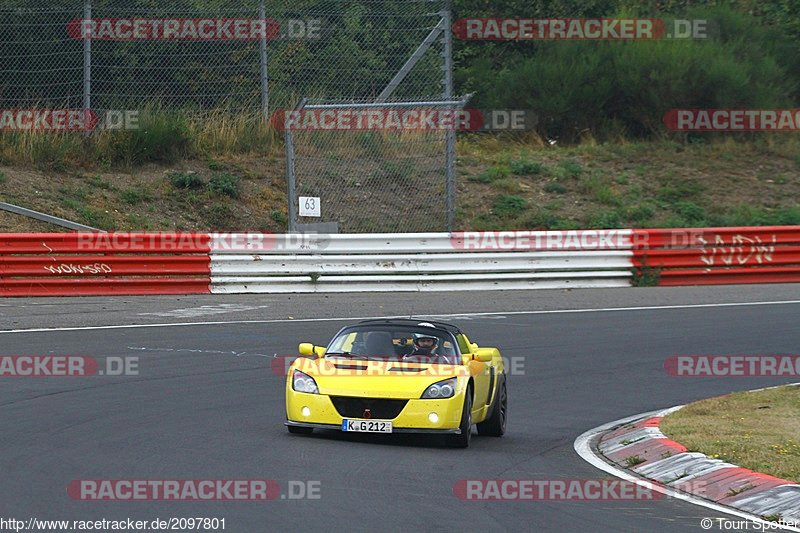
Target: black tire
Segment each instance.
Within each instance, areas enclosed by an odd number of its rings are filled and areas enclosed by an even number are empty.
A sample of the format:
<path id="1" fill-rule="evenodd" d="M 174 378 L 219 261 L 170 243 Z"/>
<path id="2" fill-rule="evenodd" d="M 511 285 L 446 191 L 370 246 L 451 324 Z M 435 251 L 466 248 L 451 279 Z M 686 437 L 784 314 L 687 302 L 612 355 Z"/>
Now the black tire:
<path id="1" fill-rule="evenodd" d="M 477 424 L 478 434 L 485 436 L 500 437 L 504 435 L 506 429 L 507 413 L 507 392 L 505 379 L 502 380 L 491 416 L 483 422 Z"/>
<path id="2" fill-rule="evenodd" d="M 460 448 L 466 448 L 470 445 L 472 420 L 471 416 L 472 402 L 472 395 L 471 390 L 468 390 L 465 398 L 460 425 L 461 433 L 456 435 L 447 435 L 446 442 L 449 447 Z"/>
<path id="3" fill-rule="evenodd" d="M 289 433 L 294 434 L 300 434 L 307 435 L 312 433 L 314 429 L 313 427 L 295 426 L 287 426 Z"/>

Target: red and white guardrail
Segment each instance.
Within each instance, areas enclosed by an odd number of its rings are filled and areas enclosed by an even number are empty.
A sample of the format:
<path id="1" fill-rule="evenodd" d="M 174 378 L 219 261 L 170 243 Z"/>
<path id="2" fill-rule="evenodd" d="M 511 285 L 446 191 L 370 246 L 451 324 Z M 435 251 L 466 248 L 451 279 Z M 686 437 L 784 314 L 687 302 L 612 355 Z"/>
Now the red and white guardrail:
<path id="1" fill-rule="evenodd" d="M 644 284 L 675 285 L 787 282 L 800 281 L 800 226 L 768 227 L 620 230 L 466 232 L 407 234 L 275 234 L 255 232 L 237 233 L 121 233 L 80 232 L 52 234 L 0 234 L 0 296 L 19 296 L 320 292 L 459 290 L 493 290 L 547 288 L 625 287 L 640 279 Z"/>
<path id="2" fill-rule="evenodd" d="M 178 294 L 210 293 L 210 235 L 194 233 L 110 233 L 74 232 L 55 234 L 0 234 L 0 295 L 15 296 Z"/>

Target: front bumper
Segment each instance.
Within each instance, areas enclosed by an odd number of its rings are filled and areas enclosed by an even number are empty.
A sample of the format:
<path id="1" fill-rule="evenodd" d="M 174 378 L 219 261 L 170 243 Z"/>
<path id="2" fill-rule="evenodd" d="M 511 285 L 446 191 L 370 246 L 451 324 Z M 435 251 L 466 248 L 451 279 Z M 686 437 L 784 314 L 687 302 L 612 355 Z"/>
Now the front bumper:
<path id="1" fill-rule="evenodd" d="M 452 434 L 461 434 L 460 428 L 448 429 L 413 428 L 405 428 L 393 427 L 392 433 L 406 433 L 429 434 L 441 434 L 445 435 Z M 337 425 L 333 424 L 305 423 L 288 420 L 285 423 L 286 426 L 301 427 L 306 427 L 320 429 L 327 429 L 341 431 L 342 426 L 341 423 Z M 350 433 L 353 434 L 365 434 L 363 433 Z"/>
<path id="2" fill-rule="evenodd" d="M 410 399 L 396 417 L 391 419 L 371 418 L 375 420 L 391 420 L 395 432 L 460 434 L 461 413 L 464 402 L 462 395 L 457 395 L 451 398 L 432 400 Z M 328 395 L 299 393 L 289 388 L 286 393 L 287 425 L 292 425 L 341 430 L 341 425 L 344 418 L 363 419 L 358 417 L 344 417 L 339 413 Z M 431 422 L 428 416 L 432 413 L 436 413 L 438 417 L 437 423 Z M 302 411 L 304 407 L 308 408 L 309 415 L 305 416 Z"/>

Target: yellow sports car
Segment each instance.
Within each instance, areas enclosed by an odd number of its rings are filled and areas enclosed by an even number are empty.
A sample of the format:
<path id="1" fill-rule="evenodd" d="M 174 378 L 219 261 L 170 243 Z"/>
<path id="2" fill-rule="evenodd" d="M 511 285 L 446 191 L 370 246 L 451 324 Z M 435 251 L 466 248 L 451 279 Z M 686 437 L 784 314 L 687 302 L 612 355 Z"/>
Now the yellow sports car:
<path id="1" fill-rule="evenodd" d="M 472 425 L 477 424 L 478 434 L 500 437 L 505 433 L 507 413 L 506 374 L 500 352 L 495 348 L 480 348 L 455 326 L 438 322 L 403 319 L 382 319 L 361 322 L 341 329 L 327 347 L 304 343 L 299 346 L 300 356 L 289 366 L 286 384 L 286 424 L 290 433 L 310 433 L 316 428 L 350 432 L 385 433 L 426 433 L 443 434 L 451 447 L 469 447 Z"/>

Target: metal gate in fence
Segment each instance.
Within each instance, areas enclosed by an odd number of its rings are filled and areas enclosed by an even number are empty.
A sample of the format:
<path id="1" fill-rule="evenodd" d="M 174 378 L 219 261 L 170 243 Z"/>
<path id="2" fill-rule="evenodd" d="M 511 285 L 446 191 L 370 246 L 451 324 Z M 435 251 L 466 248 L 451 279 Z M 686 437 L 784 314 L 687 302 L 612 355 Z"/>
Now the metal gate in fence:
<path id="1" fill-rule="evenodd" d="M 385 130 L 361 128 L 325 131 L 287 128 L 286 137 L 289 231 L 302 230 L 307 224 L 322 225 L 326 230 L 345 233 L 372 232 L 398 233 L 405 232 L 452 231 L 455 217 L 455 133 L 453 129 L 424 130 L 416 129 Z M 303 97 L 294 109 L 297 114 L 325 111 L 363 113 L 374 111 L 386 112 L 408 110 L 462 110 L 468 98 L 455 99 L 453 94 L 451 13 L 449 2 L 443 1 L 438 12 L 431 13 L 429 34 L 413 49 L 409 49 L 407 58 L 383 87 L 375 87 L 374 95 L 347 98 Z M 441 72 L 439 79 L 431 79 L 430 74 L 437 64 Z"/>
<path id="2" fill-rule="evenodd" d="M 290 131 L 286 133 L 288 195 L 290 199 L 289 209 L 290 231 L 302 230 L 305 223 L 323 223 L 326 230 L 347 233 L 387 233 L 420 232 L 451 230 L 454 216 L 455 188 L 454 160 L 448 148 L 453 146 L 453 132 L 437 130 L 425 131 Z M 450 111 L 464 107 L 466 99 L 456 101 L 417 101 L 382 103 L 309 103 L 304 100 L 296 111 L 365 111 L 377 110 L 383 113 L 415 109 Z M 316 211 L 315 216 L 301 216 L 309 211 Z"/>

